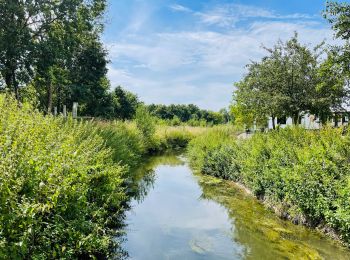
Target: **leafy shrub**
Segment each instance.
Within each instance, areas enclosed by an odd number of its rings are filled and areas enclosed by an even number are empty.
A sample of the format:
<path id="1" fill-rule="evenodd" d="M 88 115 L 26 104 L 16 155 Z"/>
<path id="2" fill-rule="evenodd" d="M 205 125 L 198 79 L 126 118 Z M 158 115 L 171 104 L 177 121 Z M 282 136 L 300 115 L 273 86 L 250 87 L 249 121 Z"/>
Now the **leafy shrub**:
<path id="1" fill-rule="evenodd" d="M 218 148 L 208 152 L 204 159 L 204 162 L 202 168 L 202 173 L 225 179 L 229 179 L 237 182 L 240 176 L 235 173 L 240 173 L 240 166 L 237 162 L 237 158 L 236 147 L 233 147 L 233 143 L 232 146 L 228 145 L 223 145 Z"/>
<path id="2" fill-rule="evenodd" d="M 155 132 L 155 120 L 150 114 L 146 107 L 142 106 L 139 106 L 136 111 L 135 121 L 138 129 L 141 131 L 143 138 L 145 146 L 148 150 L 152 145 L 152 142 L 155 140 L 153 139 Z"/>
<path id="3" fill-rule="evenodd" d="M 341 237 L 345 242 L 350 243 L 350 204 L 349 200 L 350 192 L 350 152 L 348 148 L 350 144 L 350 135 L 342 136 L 342 129 L 333 129 L 327 128 L 317 131 L 312 131 L 299 128 L 287 128 L 265 134 L 263 133 L 255 134 L 251 139 L 229 142 L 227 132 L 210 132 L 196 138 L 191 143 L 189 147 L 190 158 L 203 173 L 223 178 L 241 182 L 250 189 L 256 196 L 265 200 L 270 205 L 283 210 L 282 215 L 288 215 L 295 220 L 311 225 L 326 225 L 332 227 Z"/>
<path id="4" fill-rule="evenodd" d="M 66 121 L 48 116 L 44 116 L 25 103 L 20 109 L 16 101 L 4 96 L 0 96 L 0 238 L 0 258 L 15 259 L 38 258 L 42 259 L 87 257 L 109 255 L 110 249 L 116 247 L 113 237 L 116 233 L 115 228 L 120 222 L 126 200 L 123 186 L 125 172 L 125 168 L 114 163 L 111 158 L 111 150 L 106 148 L 97 128 L 91 123 L 81 123 L 70 120 Z"/>
<path id="5" fill-rule="evenodd" d="M 197 169 L 201 169 L 204 163 L 205 158 L 208 153 L 218 148 L 223 144 L 227 143 L 232 143 L 235 139 L 235 137 L 239 131 L 229 126 L 216 126 L 206 131 L 199 135 L 195 138 L 189 143 L 188 150 L 187 154 L 190 160 L 192 166 Z"/>
<path id="6" fill-rule="evenodd" d="M 99 129 L 99 134 L 102 136 L 106 143 L 107 147 L 111 148 L 112 152 L 112 157 L 114 161 L 119 163 L 123 165 L 127 165 L 133 167 L 137 166 L 141 159 L 142 155 L 146 153 L 146 149 L 144 140 L 142 135 L 139 129 L 137 129 L 136 125 L 132 123 L 128 123 L 117 121 L 112 122 L 100 122 L 96 125 Z"/>

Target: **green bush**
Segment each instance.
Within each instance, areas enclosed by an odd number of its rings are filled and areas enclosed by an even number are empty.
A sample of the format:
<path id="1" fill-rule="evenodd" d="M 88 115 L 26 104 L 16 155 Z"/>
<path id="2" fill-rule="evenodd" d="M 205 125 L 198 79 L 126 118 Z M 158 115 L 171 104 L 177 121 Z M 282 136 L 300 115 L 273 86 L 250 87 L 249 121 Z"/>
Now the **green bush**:
<path id="1" fill-rule="evenodd" d="M 190 142 L 189 145 L 187 154 L 193 167 L 201 170 L 202 166 L 203 166 L 206 155 L 217 148 L 221 147 L 222 144 L 227 143 L 233 143 L 238 132 L 237 130 L 229 126 L 217 126 L 212 128 L 199 135 Z"/>
<path id="2" fill-rule="evenodd" d="M 203 173 L 206 174 L 225 179 L 231 179 L 229 180 L 239 181 L 240 176 L 235 173 L 240 172 L 240 166 L 237 161 L 237 157 L 236 148 L 233 143 L 232 145 L 225 145 L 218 147 L 218 148 L 208 152 L 204 159 L 202 170 Z"/>
<path id="3" fill-rule="evenodd" d="M 139 106 L 136 111 L 135 121 L 138 129 L 141 131 L 146 149 L 150 149 L 153 146 L 155 130 L 155 119 L 151 116 L 146 107 L 142 106 Z"/>
<path id="4" fill-rule="evenodd" d="M 140 162 L 143 154 L 147 153 L 144 140 L 141 131 L 137 128 L 135 124 L 130 123 L 126 123 L 118 121 L 112 122 L 101 122 L 97 124 L 99 130 L 99 134 L 102 136 L 106 143 L 107 147 L 111 148 L 112 152 L 112 157 L 114 161 L 119 163 L 123 165 L 127 165 L 132 168 L 138 165 Z"/>
<path id="5" fill-rule="evenodd" d="M 332 129 L 328 128 L 317 131 L 312 131 L 299 128 L 287 128 L 265 134 L 263 133 L 255 134 L 251 139 L 228 142 L 226 132 L 222 133 L 220 137 L 215 132 L 207 133 L 194 139 L 189 146 L 190 158 L 203 173 L 240 182 L 250 189 L 259 198 L 263 199 L 271 206 L 282 211 L 278 213 L 289 217 L 297 222 L 301 222 L 312 226 L 325 225 L 334 229 L 346 243 L 350 243 L 350 148 L 350 135 L 342 136 L 342 129 Z"/>
<path id="6" fill-rule="evenodd" d="M 0 259 L 21 259 L 34 258 L 43 259 L 89 257 L 103 255 L 108 257 L 111 248 L 116 246 L 113 238 L 116 234 L 115 227 L 119 225 L 126 199 L 123 186 L 125 172 L 125 168 L 113 162 L 111 150 L 106 148 L 104 139 L 99 135 L 99 130 L 91 123 L 81 123 L 70 120 L 66 121 L 48 116 L 44 116 L 25 104 L 20 108 L 16 101 L 2 95 L 0 99 L 0 239 Z"/>

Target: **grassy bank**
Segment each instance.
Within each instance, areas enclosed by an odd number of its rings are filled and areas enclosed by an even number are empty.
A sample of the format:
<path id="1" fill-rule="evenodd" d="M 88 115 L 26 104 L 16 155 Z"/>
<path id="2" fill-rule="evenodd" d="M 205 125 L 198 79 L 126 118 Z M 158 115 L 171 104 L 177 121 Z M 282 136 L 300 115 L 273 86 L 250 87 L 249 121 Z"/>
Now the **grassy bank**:
<path id="1" fill-rule="evenodd" d="M 345 243 L 350 244 L 350 170 L 349 155 L 350 135 L 342 136 L 342 129 L 324 129 L 320 131 L 310 131 L 298 128 L 293 128 L 273 132 L 266 134 L 257 134 L 247 140 L 238 140 L 224 132 L 220 134 L 214 129 L 192 140 L 189 146 L 188 154 L 193 165 L 203 173 L 241 183 L 252 191 L 255 196 L 261 199 L 281 216 L 291 219 L 296 223 L 301 223 L 309 225 L 322 227 L 326 230 L 335 232 Z M 213 139 L 208 142 L 209 138 Z"/>
<path id="2" fill-rule="evenodd" d="M 20 106 L 11 98 L 0 95 L 0 244 L 0 258 L 20 259 L 35 258 L 42 259 L 65 258 L 109 258 L 113 252 L 115 258 L 123 254 L 114 237 L 120 233 L 124 212 L 128 206 L 129 196 L 127 192 L 131 169 L 139 165 L 143 157 L 151 153 L 173 148 L 185 146 L 195 133 L 182 129 L 159 129 L 148 122 L 148 115 L 139 115 L 134 122 L 80 122 L 70 119 L 66 120 L 59 117 L 45 116 L 26 104 Z"/>

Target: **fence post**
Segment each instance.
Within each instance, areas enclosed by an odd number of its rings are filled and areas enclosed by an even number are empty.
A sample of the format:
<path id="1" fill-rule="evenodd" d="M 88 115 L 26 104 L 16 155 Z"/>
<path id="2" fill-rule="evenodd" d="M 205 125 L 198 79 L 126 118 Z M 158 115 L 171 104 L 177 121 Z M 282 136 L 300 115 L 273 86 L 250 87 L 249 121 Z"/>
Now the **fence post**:
<path id="1" fill-rule="evenodd" d="M 77 118 L 78 107 L 78 103 L 77 102 L 73 102 L 73 106 L 72 113 L 73 118 Z"/>
<path id="2" fill-rule="evenodd" d="M 66 118 L 67 116 L 67 112 L 66 105 L 63 105 L 63 117 Z"/>

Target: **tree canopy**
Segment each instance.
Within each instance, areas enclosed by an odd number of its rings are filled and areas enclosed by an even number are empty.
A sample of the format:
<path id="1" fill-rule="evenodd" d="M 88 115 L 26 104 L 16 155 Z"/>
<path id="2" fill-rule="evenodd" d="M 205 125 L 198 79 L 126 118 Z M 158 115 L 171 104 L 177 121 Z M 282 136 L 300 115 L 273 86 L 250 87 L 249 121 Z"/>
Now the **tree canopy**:
<path id="1" fill-rule="evenodd" d="M 335 53 L 330 51 L 325 51 L 322 44 L 311 49 L 307 46 L 300 43 L 296 33 L 293 37 L 285 42 L 280 41 L 271 49 L 265 48 L 267 55 L 258 62 L 253 62 L 247 66 L 248 72 L 242 80 L 235 84 L 234 101 L 233 113 L 237 113 L 237 107 L 244 111 L 248 120 L 246 122 L 251 124 L 253 119 L 262 122 L 266 121 L 267 117 L 275 118 L 285 116 L 292 117 L 294 124 L 298 122 L 300 117 L 305 113 L 310 112 L 323 117 L 330 113 L 331 109 L 341 105 L 346 94 L 344 77 L 342 77 L 339 67 L 335 61 Z M 325 53 L 326 59 L 321 58 Z"/>

